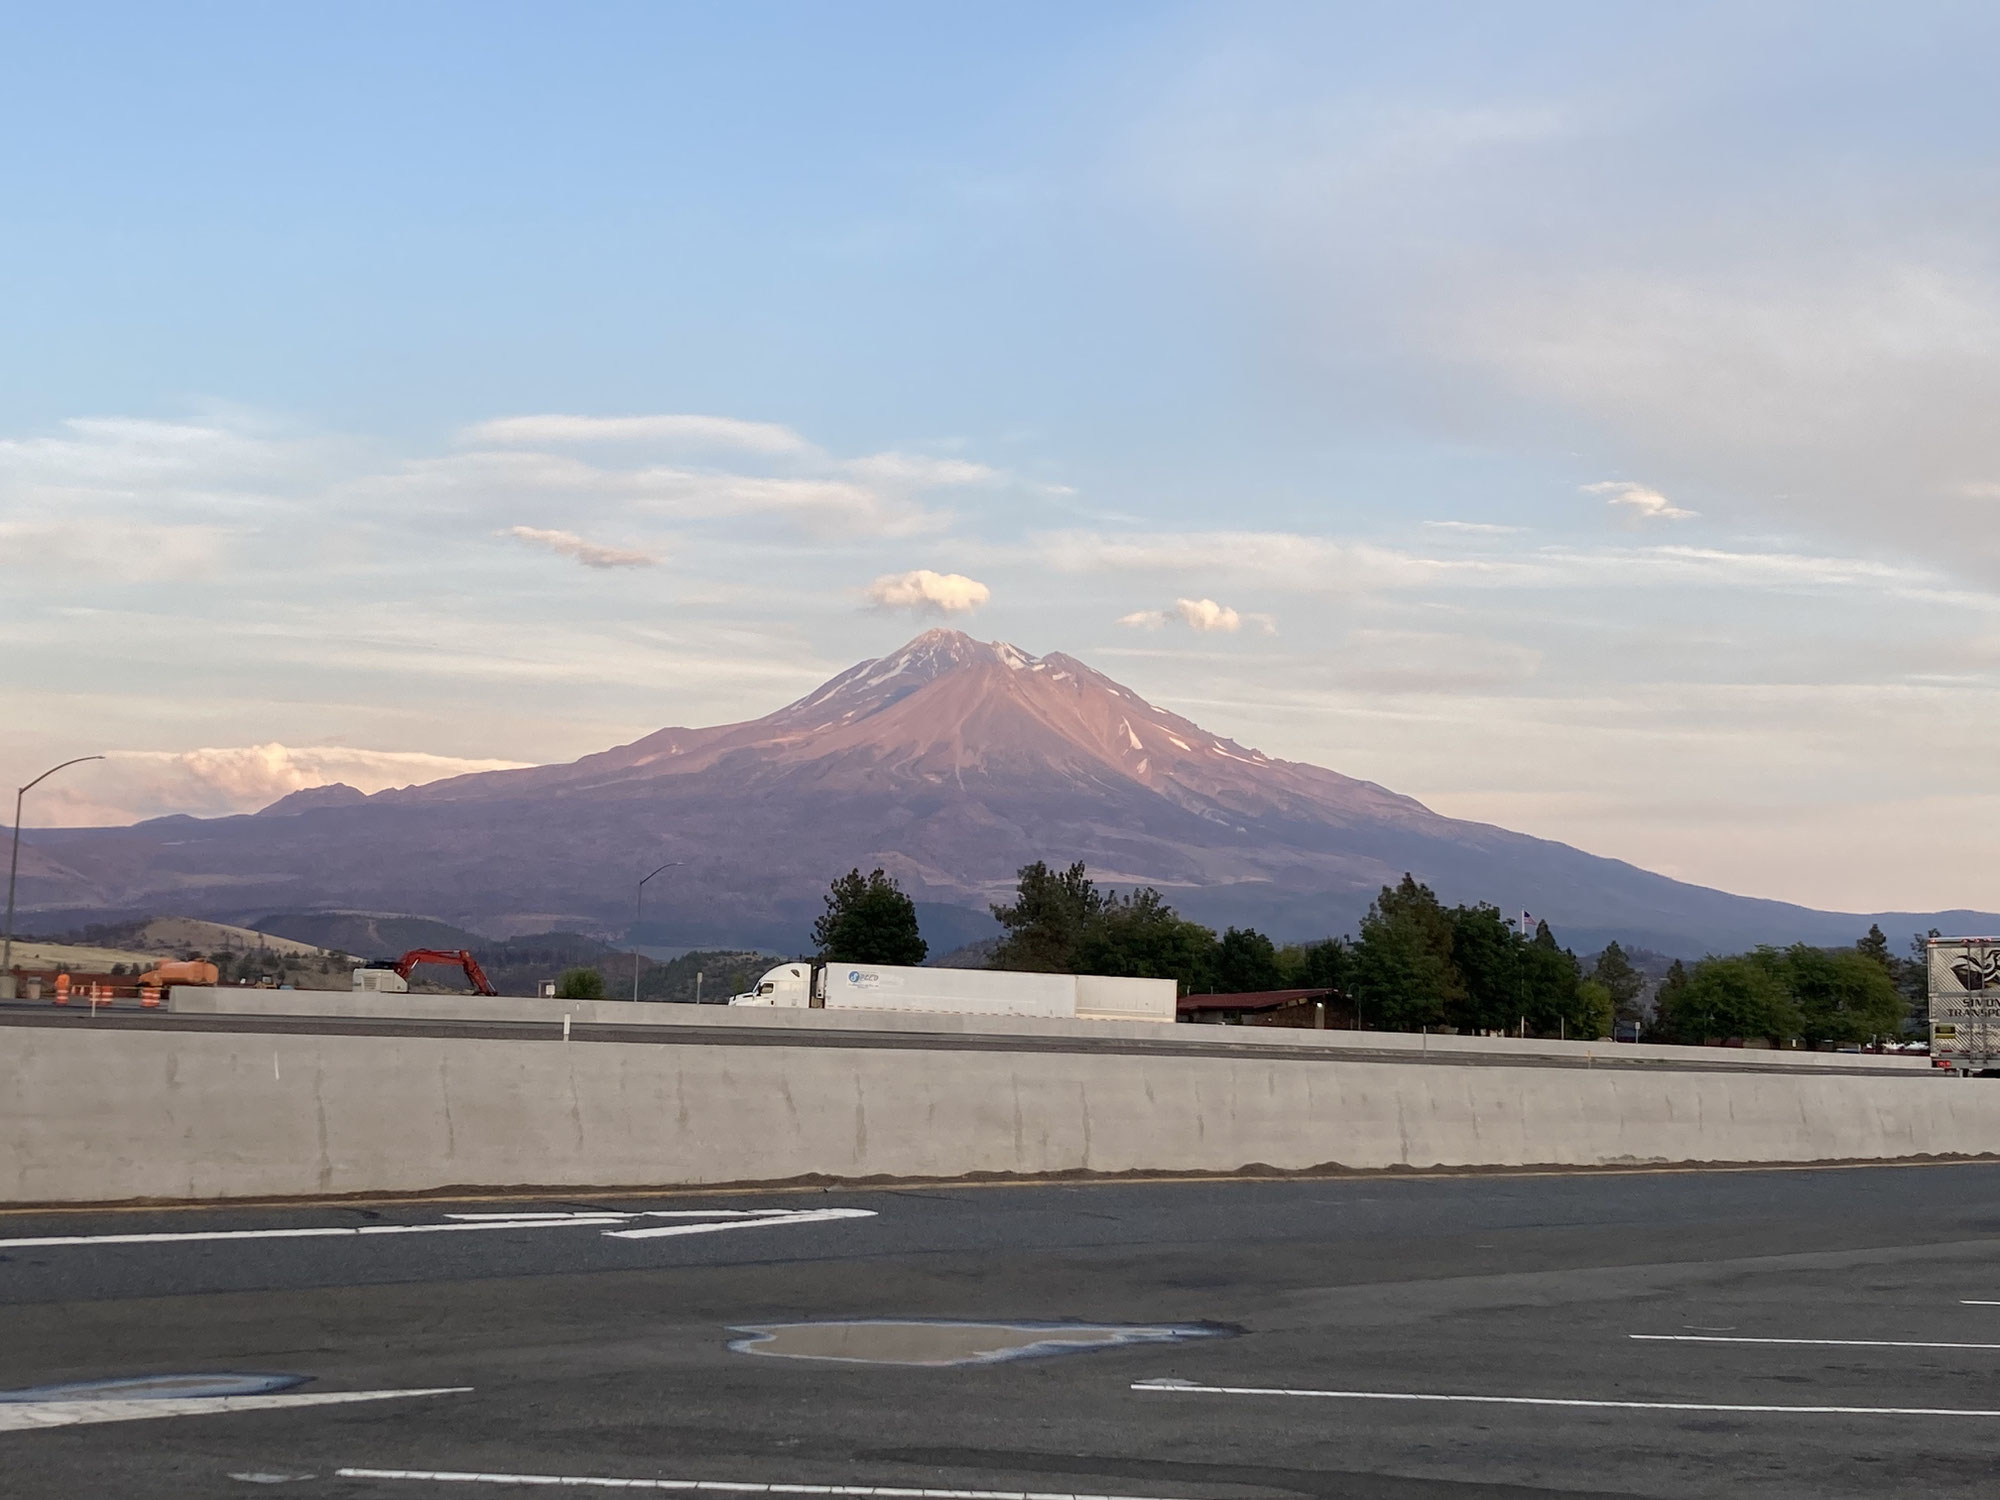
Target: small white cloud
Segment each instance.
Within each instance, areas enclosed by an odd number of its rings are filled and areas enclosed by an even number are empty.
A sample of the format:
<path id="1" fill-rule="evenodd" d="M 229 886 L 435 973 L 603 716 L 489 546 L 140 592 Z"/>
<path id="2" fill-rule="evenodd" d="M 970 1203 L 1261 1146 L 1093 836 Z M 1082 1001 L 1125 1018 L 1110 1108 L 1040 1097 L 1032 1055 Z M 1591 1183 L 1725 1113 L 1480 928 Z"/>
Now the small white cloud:
<path id="1" fill-rule="evenodd" d="M 1660 491 L 1630 481 L 1605 481 L 1582 486 L 1582 492 L 1605 496 L 1607 505 L 1628 507 L 1638 520 L 1678 520 L 1696 517 L 1697 512 L 1674 505 Z"/>
<path id="2" fill-rule="evenodd" d="M 988 602 L 991 593 L 986 585 L 959 574 L 940 574 L 927 568 L 902 573 L 882 575 L 867 587 L 866 596 L 875 608 L 887 610 L 905 609 L 920 614 L 950 615 L 969 612 Z"/>
<path id="3" fill-rule="evenodd" d="M 488 420 L 466 428 L 460 436 L 467 442 L 511 445 L 646 441 L 774 454 L 797 453 L 809 450 L 812 446 L 791 429 L 779 424 L 697 414 L 667 414 L 621 417 L 596 417 L 566 414 L 541 414 Z"/>
<path id="4" fill-rule="evenodd" d="M 1428 529 L 1488 535 L 1515 534 L 1526 529 L 1518 526 L 1490 523 L 1479 523 L 1454 520 L 1426 520 L 1421 524 Z"/>
<path id="5" fill-rule="evenodd" d="M 1183 598 L 1176 600 L 1173 611 L 1180 621 L 1192 629 L 1204 632 L 1216 631 L 1233 632 L 1240 628 L 1243 619 L 1237 610 L 1208 599 L 1191 600 Z"/>
<path id="6" fill-rule="evenodd" d="M 1182 599 L 1176 600 L 1172 608 L 1137 612 L 1120 617 L 1116 623 L 1131 628 L 1157 629 L 1176 622 L 1199 632 L 1236 632 L 1246 621 L 1260 625 L 1266 635 L 1275 633 L 1275 624 L 1269 615 L 1243 613 L 1210 599 Z"/>
<path id="7" fill-rule="evenodd" d="M 654 566 L 659 559 L 643 551 L 619 549 L 597 544 L 569 531 L 514 526 L 501 533 L 574 559 L 585 566 L 598 569 Z"/>

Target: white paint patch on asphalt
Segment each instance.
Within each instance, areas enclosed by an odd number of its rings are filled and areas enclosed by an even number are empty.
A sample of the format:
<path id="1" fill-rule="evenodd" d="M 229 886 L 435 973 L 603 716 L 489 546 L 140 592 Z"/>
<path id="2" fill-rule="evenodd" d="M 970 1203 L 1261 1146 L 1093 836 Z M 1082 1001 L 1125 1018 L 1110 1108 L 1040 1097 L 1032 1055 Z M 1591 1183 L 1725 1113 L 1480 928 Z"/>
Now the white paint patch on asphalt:
<path id="1" fill-rule="evenodd" d="M 884 1364 L 933 1368 L 985 1364 L 1122 1347 L 1232 1336 L 1238 1330 L 1218 1325 L 1125 1325 L 1037 1322 L 977 1322 L 931 1319 L 867 1319 L 738 1326 L 731 1330 L 752 1336 L 729 1343 L 731 1351 L 757 1356 L 851 1363 Z"/>
<path id="2" fill-rule="evenodd" d="M 649 1238 L 680 1234 L 705 1233 L 876 1216 L 875 1211 L 860 1209 L 758 1210 L 725 1209 L 678 1211 L 582 1211 L 558 1214 L 448 1215 L 445 1222 L 254 1229 L 0 1238 L 0 1249 L 24 1249 L 326 1238 L 349 1238 L 511 1230 L 520 1231 L 596 1227 L 617 1238 Z M 698 1217 L 712 1222 L 676 1224 L 650 1229 L 630 1229 L 634 1222 L 651 1219 L 690 1219 Z"/>
<path id="3" fill-rule="evenodd" d="M 1961 1305 L 1982 1306 L 2000 1306 L 2000 1300 L 1988 1299 L 1960 1299 Z"/>
<path id="4" fill-rule="evenodd" d="M 780 1495 L 850 1497 L 875 1497 L 879 1500 L 1155 1500 L 1150 1497 L 963 1489 L 741 1482 L 661 1478 L 646 1479 L 592 1476 L 355 1468 L 336 1469 L 335 1478 L 419 1481 L 445 1483 L 695 1492 L 735 1495 Z"/>
<path id="5" fill-rule="evenodd" d="M 1735 1404 L 1534 1397 L 1463 1394 L 1361 1391 L 1316 1389 L 1209 1386 L 1165 1379 L 1132 1384 L 1133 1391 L 1185 1394 L 1311 1398 L 1364 1401 L 1493 1405 L 1555 1408 L 1757 1414 L 2000 1418 L 2000 1410 L 1979 1409 Z"/>
<path id="6" fill-rule="evenodd" d="M 2000 1343 L 1949 1342 L 1935 1341 L 1830 1339 L 1699 1335 L 1629 1334 L 1629 1338 L 1639 1341 L 1745 1345 L 1778 1345 L 1791 1346 L 2000 1350 Z"/>
<path id="7" fill-rule="evenodd" d="M 100 1423 L 284 1409 L 455 1394 L 470 1391 L 470 1387 L 440 1388 L 225 1397 L 17 1402 L 0 1404 L 0 1432 Z"/>

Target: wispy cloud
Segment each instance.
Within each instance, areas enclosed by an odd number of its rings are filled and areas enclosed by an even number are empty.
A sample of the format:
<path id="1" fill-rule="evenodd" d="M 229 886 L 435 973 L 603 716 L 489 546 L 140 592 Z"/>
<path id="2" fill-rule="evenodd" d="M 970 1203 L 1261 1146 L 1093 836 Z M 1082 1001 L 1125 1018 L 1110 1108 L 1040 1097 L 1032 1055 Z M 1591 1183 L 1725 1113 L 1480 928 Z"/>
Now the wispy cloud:
<path id="1" fill-rule="evenodd" d="M 256 745 L 173 751 L 115 751 L 106 760 L 39 791 L 37 817 L 42 826 L 107 826 L 176 813 L 215 817 L 253 812 L 294 791 L 343 782 L 367 793 L 481 771 L 518 768 L 522 762 L 334 746 L 293 746 L 270 742 Z"/>
<path id="2" fill-rule="evenodd" d="M 1194 580 L 1225 578 L 1235 585 L 1310 595 L 1417 594 L 1434 590 L 1499 592 L 1514 589 L 1745 586 L 1936 593 L 1942 577 L 1928 569 L 1874 559 L 1793 552 L 1661 544 L 1629 547 L 1525 546 L 1509 544 L 1464 554 L 1439 556 L 1293 532 L 1066 533 L 1036 538 L 1032 554 L 1044 565 L 1063 572 L 1150 574 Z"/>
<path id="3" fill-rule="evenodd" d="M 460 437 L 467 443 L 515 446 L 650 442 L 668 446 L 704 447 L 767 454 L 797 454 L 812 451 L 812 445 L 793 430 L 780 424 L 701 414 L 666 414 L 612 417 L 565 414 L 542 414 L 493 419 L 466 427 Z"/>
<path id="4" fill-rule="evenodd" d="M 654 566 L 659 559 L 644 551 L 615 548 L 594 543 L 575 533 L 563 530 L 542 529 L 517 525 L 501 533 L 575 560 L 588 568 L 609 569 Z"/>
<path id="5" fill-rule="evenodd" d="M 1462 557 L 1434 558 L 1368 543 L 1289 532 L 1260 531 L 1200 532 L 1071 532 L 1048 533 L 1034 539 L 1033 548 L 1042 563 L 1058 571 L 1077 573 L 1122 572 L 1221 577 L 1238 584 L 1313 592 L 1422 588 L 1454 578 L 1482 575 L 1522 576 L 1524 565 L 1510 558 Z"/>
<path id="6" fill-rule="evenodd" d="M 43 577 L 73 572 L 133 582 L 211 576 L 224 566 L 231 545 L 241 538 L 237 528 L 210 524 L 165 524 L 120 516 L 86 514 L 69 518 L 39 517 L 14 520 L 0 519 L 0 570 Z"/>
<path id="7" fill-rule="evenodd" d="M 891 451 L 848 461 L 842 466 L 846 472 L 866 482 L 891 487 L 926 488 L 959 486 L 993 481 L 1000 477 L 997 470 L 985 465 L 961 459 L 942 459 Z"/>
<path id="8" fill-rule="evenodd" d="M 990 601 L 990 591 L 985 584 L 956 573 L 940 574 L 927 568 L 879 576 L 865 590 L 866 597 L 875 608 L 941 616 L 968 613 Z"/>
<path id="9" fill-rule="evenodd" d="M 1485 535 L 1500 535 L 1521 533 L 1525 528 L 1519 526 L 1493 523 L 1481 523 L 1456 520 L 1427 520 L 1421 523 L 1424 528 L 1443 531 Z"/>
<path id="10" fill-rule="evenodd" d="M 1678 520 L 1695 518 L 1699 513 L 1676 505 L 1657 489 L 1628 481 L 1604 481 L 1581 486 L 1583 493 L 1605 496 L 1607 505 L 1627 508 L 1636 520 Z"/>

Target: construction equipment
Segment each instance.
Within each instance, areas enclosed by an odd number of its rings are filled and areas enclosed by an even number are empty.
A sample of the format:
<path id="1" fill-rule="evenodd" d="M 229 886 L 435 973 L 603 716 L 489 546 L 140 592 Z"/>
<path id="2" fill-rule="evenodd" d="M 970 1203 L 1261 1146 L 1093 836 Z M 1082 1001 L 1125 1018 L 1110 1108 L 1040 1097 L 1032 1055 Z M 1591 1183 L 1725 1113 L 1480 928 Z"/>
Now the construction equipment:
<path id="1" fill-rule="evenodd" d="M 163 989 L 176 985 L 210 987 L 219 984 L 218 966 L 211 962 L 200 960 L 183 961 L 163 962 L 153 969 L 138 976 L 136 982 L 142 989 L 150 987 Z"/>
<path id="2" fill-rule="evenodd" d="M 494 996 L 497 992 L 473 954 L 465 950 L 415 949 L 394 960 L 378 960 L 353 971 L 353 989 L 358 991 L 406 992 L 411 971 L 420 964 L 433 963 L 458 966 L 479 995 Z"/>

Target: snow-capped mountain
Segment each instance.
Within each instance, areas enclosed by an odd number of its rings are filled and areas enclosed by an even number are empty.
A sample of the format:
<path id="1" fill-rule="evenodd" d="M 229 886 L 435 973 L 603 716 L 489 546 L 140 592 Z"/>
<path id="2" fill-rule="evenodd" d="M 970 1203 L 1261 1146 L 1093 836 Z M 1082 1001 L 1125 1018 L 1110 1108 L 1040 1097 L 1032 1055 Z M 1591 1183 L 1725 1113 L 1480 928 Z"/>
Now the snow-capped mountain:
<path id="1" fill-rule="evenodd" d="M 1761 941 L 1852 941 L 1871 918 L 1826 914 L 1690 886 L 1553 842 L 1439 816 L 1412 799 L 1320 767 L 1273 759 L 1156 706 L 1078 660 L 935 629 L 758 720 L 704 728 L 670 728 L 569 764 L 470 775 L 370 797 L 315 788 L 247 818 L 159 820 L 127 829 L 38 833 L 24 891 L 32 905 L 246 917 L 268 910 L 332 907 L 427 914 L 490 930 L 623 925 L 637 876 L 669 859 L 682 867 L 648 889 L 648 929 L 655 941 L 800 943 L 830 878 L 852 866 L 888 868 L 954 938 L 976 928 L 989 901 L 1004 897 L 1022 863 L 1084 861 L 1101 883 L 1157 885 L 1190 916 L 1258 925 L 1283 938 L 1349 930 L 1378 888 L 1412 870 L 1450 900 L 1482 900 L 1548 917 L 1565 940 L 1584 946 L 1608 938 L 1689 954 Z"/>

